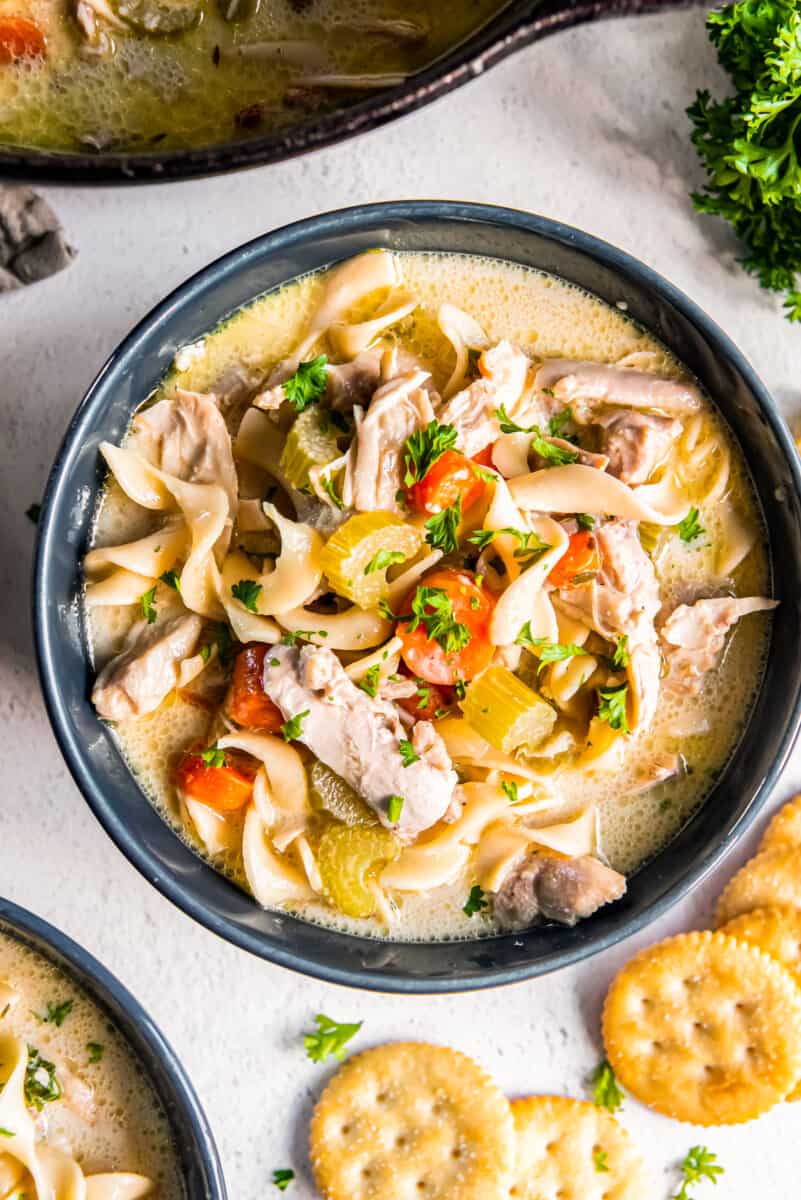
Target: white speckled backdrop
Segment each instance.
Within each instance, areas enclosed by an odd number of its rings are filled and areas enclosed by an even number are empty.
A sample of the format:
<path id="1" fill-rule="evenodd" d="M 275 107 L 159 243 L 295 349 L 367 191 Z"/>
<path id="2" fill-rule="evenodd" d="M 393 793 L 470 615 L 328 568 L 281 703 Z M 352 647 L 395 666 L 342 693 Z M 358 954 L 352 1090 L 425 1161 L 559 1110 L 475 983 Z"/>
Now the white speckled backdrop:
<path id="1" fill-rule="evenodd" d="M 325 209 L 380 199 L 436 197 L 486 201 L 526 208 L 578 225 L 638 255 L 701 303 L 748 355 L 792 421 L 797 414 L 801 331 L 785 323 L 778 304 L 735 266 L 736 247 L 721 224 L 694 216 L 686 193 L 700 181 L 684 112 L 697 86 L 717 87 L 721 79 L 698 12 L 601 25 L 566 33 L 532 48 L 431 108 L 355 142 L 284 165 L 210 181 L 133 190 L 49 191 L 81 255 L 68 272 L 33 288 L 0 298 L 0 396 L 3 408 L 0 681 L 3 781 L 0 805 L 0 892 L 61 926 L 118 974 L 151 1012 L 182 1057 L 206 1107 L 222 1156 L 232 1200 L 265 1200 L 273 1168 L 293 1165 L 299 1180 L 287 1194 L 297 1200 L 313 1196 L 304 1162 L 306 1118 L 329 1070 L 306 1061 L 300 1036 L 320 1010 L 342 1020 L 365 1020 L 358 1046 L 395 1038 L 424 1038 L 453 1044 L 481 1060 L 511 1094 L 542 1090 L 584 1095 L 583 1080 L 598 1058 L 598 1009 L 606 985 L 616 968 L 639 944 L 704 921 L 713 895 L 755 844 L 764 820 L 698 894 L 649 931 L 584 966 L 497 992 L 438 999 L 389 998 L 328 987 L 262 963 L 218 940 L 183 916 L 137 875 L 101 830 L 69 778 L 49 729 L 36 680 L 29 626 L 29 578 L 34 532 L 23 511 L 39 496 L 66 422 L 90 380 L 123 334 L 164 294 L 209 260 L 264 231 Z M 801 1105 L 783 1107 L 744 1129 L 702 1131 L 658 1118 L 629 1100 L 623 1115 L 653 1167 L 657 1200 L 678 1190 L 675 1164 L 696 1141 L 710 1145 L 727 1171 L 716 1194 L 735 1200 L 790 1200 L 798 1195 L 797 1159 L 801 1142 Z M 776 804 L 801 782 L 799 757 L 776 791 Z"/>

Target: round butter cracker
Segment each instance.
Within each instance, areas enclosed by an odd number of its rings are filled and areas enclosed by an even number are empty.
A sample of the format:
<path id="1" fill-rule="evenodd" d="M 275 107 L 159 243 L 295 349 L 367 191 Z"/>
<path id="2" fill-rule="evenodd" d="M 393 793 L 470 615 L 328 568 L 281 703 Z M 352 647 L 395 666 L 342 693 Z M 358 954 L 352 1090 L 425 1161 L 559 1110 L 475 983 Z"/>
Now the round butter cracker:
<path id="1" fill-rule="evenodd" d="M 755 1118 L 789 1095 L 801 1078 L 801 992 L 787 969 L 758 948 L 720 933 L 702 932 L 679 935 L 640 952 L 622 969 L 610 988 L 603 1011 L 603 1035 L 608 1059 L 622 1085 L 645 1104 L 675 1119 L 703 1125 L 735 1124 Z"/>
<path id="2" fill-rule="evenodd" d="M 517 1151 L 514 1181 L 508 1196 L 518 1200 L 648 1200 L 652 1192 L 642 1159 L 635 1149 L 628 1134 L 611 1114 L 588 1102 L 557 1096 L 535 1096 L 511 1102 L 517 1141 Z"/>
<path id="3" fill-rule="evenodd" d="M 718 928 L 739 915 L 757 908 L 778 905 L 784 905 L 801 909 L 801 845 L 764 850 L 748 861 L 731 879 L 719 899 L 715 913 L 715 926 Z"/>
<path id="4" fill-rule="evenodd" d="M 759 852 L 794 846 L 801 849 L 801 795 L 797 795 L 783 806 L 774 816 L 768 826 L 760 844 Z"/>
<path id="5" fill-rule="evenodd" d="M 396 1043 L 378 1047 L 351 1058 L 328 1084 L 313 1113 L 310 1132 L 310 1157 L 317 1186 L 325 1200 L 454 1200 L 508 1200 L 514 1161 L 514 1127 L 509 1103 L 489 1076 L 471 1058 L 449 1048 L 422 1043 Z"/>

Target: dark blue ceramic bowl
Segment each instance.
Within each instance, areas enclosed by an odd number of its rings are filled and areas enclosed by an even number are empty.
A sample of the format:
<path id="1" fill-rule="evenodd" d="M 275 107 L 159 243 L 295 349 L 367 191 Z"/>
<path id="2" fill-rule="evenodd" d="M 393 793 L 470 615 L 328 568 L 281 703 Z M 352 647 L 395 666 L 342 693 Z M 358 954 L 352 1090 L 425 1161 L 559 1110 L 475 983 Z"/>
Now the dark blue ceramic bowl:
<path id="1" fill-rule="evenodd" d="M 43 689 L 56 736 L 75 779 L 100 821 L 132 863 L 160 890 L 193 917 L 228 940 L 271 961 L 340 984 L 407 993 L 451 992 L 518 981 L 579 960 L 616 942 L 660 915 L 704 876 L 753 820 L 788 756 L 801 720 L 801 657 L 791 652 L 801 621 L 801 477 L 793 442 L 766 389 L 726 335 L 683 294 L 637 260 L 582 232 L 538 216 L 487 206 L 439 202 L 401 202 L 354 208 L 309 219 L 256 240 L 216 262 L 173 293 L 132 332 L 101 371 L 70 426 L 52 472 L 44 501 L 34 580 L 35 634 Z M 80 570 L 104 473 L 97 444 L 122 439 L 133 411 L 166 372 L 177 346 L 194 341 L 241 305 L 299 275 L 377 246 L 392 249 L 476 253 L 544 269 L 579 285 L 608 302 L 625 304 L 631 317 L 650 330 L 694 372 L 715 400 L 746 452 L 771 539 L 775 595 L 780 599 L 764 680 L 739 747 L 709 799 L 668 847 L 634 874 L 624 899 L 574 928 L 540 927 L 519 935 L 450 943 L 408 944 L 383 942 L 332 932 L 285 915 L 266 912 L 188 849 L 158 815 L 132 778 L 109 730 L 99 721 L 89 701 L 91 678 L 80 598 Z"/>
<path id="2" fill-rule="evenodd" d="M 173 1050 L 160 1031 L 130 992 L 89 953 L 53 926 L 10 901 L 0 898 L 0 932 L 16 939 L 41 955 L 67 977 L 73 979 L 121 1033 L 134 1054 L 160 1101 L 168 1120 L 187 1200 L 226 1200 L 227 1194 L 222 1169 L 210 1129 L 193 1088 Z"/>

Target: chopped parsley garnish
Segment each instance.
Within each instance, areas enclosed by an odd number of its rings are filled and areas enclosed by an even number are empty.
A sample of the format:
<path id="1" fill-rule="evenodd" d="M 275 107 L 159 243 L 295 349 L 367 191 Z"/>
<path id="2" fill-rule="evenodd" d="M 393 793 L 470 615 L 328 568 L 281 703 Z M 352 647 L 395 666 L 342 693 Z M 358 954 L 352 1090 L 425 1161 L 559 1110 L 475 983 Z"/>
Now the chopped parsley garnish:
<path id="1" fill-rule="evenodd" d="M 280 1191 L 286 1191 L 290 1183 L 295 1179 L 295 1172 L 291 1169 L 277 1169 L 273 1171 L 272 1182 Z"/>
<path id="2" fill-rule="evenodd" d="M 320 480 L 323 489 L 329 497 L 335 507 L 340 510 L 344 510 L 344 502 L 337 493 L 335 481 L 333 477 L 325 477 Z"/>
<path id="3" fill-rule="evenodd" d="M 202 751 L 200 756 L 203 762 L 207 767 L 220 768 L 225 765 L 225 754 L 224 750 L 218 747 L 216 743 Z"/>
<path id="4" fill-rule="evenodd" d="M 604 1059 L 599 1064 L 590 1077 L 592 1088 L 593 1101 L 596 1106 L 604 1108 L 613 1113 L 619 1110 L 623 1105 L 624 1095 L 618 1084 L 613 1071 L 608 1061 Z"/>
<path id="5" fill-rule="evenodd" d="M 466 695 L 467 687 L 465 681 L 462 679 L 456 679 L 453 686 L 457 697 L 459 700 L 463 700 Z"/>
<path id="6" fill-rule="evenodd" d="M 396 824 L 399 820 L 405 803 L 404 797 L 393 793 L 388 799 L 387 814 L 388 819 L 392 824 Z"/>
<path id="7" fill-rule="evenodd" d="M 393 611 L 389 603 L 385 598 L 380 598 L 377 604 L 378 611 L 384 618 L 391 621 L 404 620 L 408 619 L 409 614 L 404 615 Z"/>
<path id="8" fill-rule="evenodd" d="M 25 516 L 34 524 L 38 524 L 41 515 L 42 507 L 40 503 L 32 503 L 25 512 Z"/>
<path id="9" fill-rule="evenodd" d="M 628 650 L 628 635 L 622 635 L 617 638 L 615 650 L 611 660 L 611 664 L 614 669 L 619 670 L 623 669 L 629 664 L 630 658 L 630 654 Z"/>
<path id="10" fill-rule="evenodd" d="M 298 414 L 302 412 L 311 404 L 320 399 L 325 392 L 327 384 L 327 373 L 326 369 L 327 359 L 326 355 L 319 355 L 315 359 L 300 363 L 295 373 L 283 383 L 284 398 L 291 403 Z"/>
<path id="11" fill-rule="evenodd" d="M 626 709 L 628 689 L 628 682 L 613 687 L 599 690 L 600 703 L 597 714 L 598 718 L 608 723 L 612 729 L 622 731 L 626 733 L 630 732 L 627 720 Z"/>
<path id="12" fill-rule="evenodd" d="M 682 1162 L 680 1168 L 683 1175 L 683 1180 L 681 1188 L 671 1200 L 693 1200 L 688 1191 L 689 1186 L 707 1180 L 717 1185 L 719 1175 L 724 1174 L 724 1169 L 717 1164 L 717 1155 L 703 1146 L 693 1146 Z"/>
<path id="13" fill-rule="evenodd" d="M 393 565 L 405 561 L 405 556 L 403 552 L 382 549 L 377 552 L 364 569 L 364 575 L 368 575 L 388 568 Z"/>
<path id="14" fill-rule="evenodd" d="M 608 1158 L 607 1152 L 599 1148 L 593 1152 L 593 1161 L 596 1171 L 602 1173 L 607 1173 L 609 1169 L 607 1158 Z"/>
<path id="15" fill-rule="evenodd" d="M 431 692 L 430 686 L 422 680 L 416 679 L 417 688 L 415 698 L 419 707 L 423 708 L 429 705 Z"/>
<path id="16" fill-rule="evenodd" d="M 362 1022 L 347 1024 L 334 1021 L 324 1015 L 320 1014 L 314 1018 L 318 1028 L 316 1032 L 304 1034 L 304 1045 L 308 1058 L 315 1063 L 322 1063 L 332 1056 L 341 1062 L 345 1056 L 345 1045 L 361 1030 Z"/>
<path id="17" fill-rule="evenodd" d="M 573 657 L 586 654 L 586 650 L 582 647 L 572 643 L 555 643 L 544 639 L 527 637 L 526 641 L 520 640 L 523 635 L 523 629 L 517 640 L 519 644 L 527 645 L 536 650 L 539 656 L 538 675 L 548 664 L 565 661 Z M 530 621 L 527 624 L 530 636 Z"/>
<path id="18" fill-rule="evenodd" d="M 370 698 L 376 698 L 379 689 L 380 679 L 380 665 L 376 663 L 369 668 L 365 673 L 364 677 L 358 683 L 359 688 L 365 692 Z"/>
<path id="19" fill-rule="evenodd" d="M 556 445 L 549 441 L 537 430 L 532 440 L 532 447 L 537 455 L 551 466 L 559 466 L 572 464 L 576 462 L 579 456 L 578 451 L 572 450 L 562 446 Z"/>
<path id="20" fill-rule="evenodd" d="M 269 659 L 269 665 L 273 668 L 280 666 L 280 660 L 274 656 Z"/>
<path id="21" fill-rule="evenodd" d="M 73 1009 L 74 1003 L 73 999 L 68 999 L 60 1003 L 47 1002 L 44 1015 L 34 1014 L 41 1022 L 54 1024 L 60 1028 L 64 1021 Z"/>
<path id="22" fill-rule="evenodd" d="M 479 547 L 482 551 L 491 543 L 498 533 L 511 531 L 505 530 L 483 529 L 478 529 L 468 535 L 467 541 Z"/>
<path id="23" fill-rule="evenodd" d="M 408 632 L 414 632 L 422 623 L 428 638 L 437 642 L 447 655 L 463 650 L 471 639 L 470 629 L 456 620 L 451 600 L 445 589 L 422 586 L 418 586 L 411 604 L 412 614 L 408 624 Z"/>
<path id="24" fill-rule="evenodd" d="M 500 534 L 508 535 L 517 539 L 519 545 L 513 552 L 514 557 L 519 560 L 524 568 L 532 565 L 545 553 L 552 548 L 550 544 L 546 543 L 534 531 L 524 531 L 509 527 L 493 530 L 483 529 L 475 531 L 468 536 L 468 541 L 483 550 Z"/>
<path id="25" fill-rule="evenodd" d="M 328 632 L 324 630 L 298 630 L 294 631 L 288 631 L 284 633 L 281 639 L 281 644 L 287 646 L 294 646 L 302 642 L 307 642 L 316 636 L 324 638 L 328 636 Z"/>
<path id="26" fill-rule="evenodd" d="M 257 604 L 258 598 L 262 590 L 262 585 L 254 580 L 244 579 L 231 586 L 231 592 L 234 598 L 238 600 L 249 612 L 257 613 Z"/>
<path id="27" fill-rule="evenodd" d="M 86 1048 L 89 1056 L 88 1060 L 90 1064 L 95 1064 L 101 1061 L 105 1052 L 105 1048 L 103 1044 L 91 1041 L 86 1044 Z"/>
<path id="28" fill-rule="evenodd" d="M 28 1062 L 26 1068 L 24 1086 L 24 1096 L 26 1105 L 41 1112 L 45 1103 L 53 1102 L 60 1099 L 62 1095 L 62 1089 L 57 1077 L 55 1065 L 43 1058 L 35 1047 L 28 1045 Z"/>
<path id="29" fill-rule="evenodd" d="M 166 585 L 180 593 L 181 589 L 180 584 L 180 578 L 178 574 L 174 569 L 163 572 L 159 579 Z"/>
<path id="30" fill-rule="evenodd" d="M 494 416 L 499 421 L 501 432 L 505 434 L 518 433 L 532 433 L 538 431 L 538 427 L 534 425 L 528 427 L 524 427 L 513 421 L 506 410 L 505 405 L 494 410 Z"/>
<path id="31" fill-rule="evenodd" d="M 285 722 L 280 727 L 280 731 L 284 740 L 290 742 L 299 738 L 302 732 L 302 722 L 309 714 L 311 710 L 304 710 Z"/>
<path id="32" fill-rule="evenodd" d="M 519 798 L 518 784 L 513 781 L 502 780 L 501 787 L 511 803 L 516 803 Z"/>
<path id="33" fill-rule="evenodd" d="M 7 1138 L 11 1138 L 16 1136 L 15 1132 L 0 1126 L 0 1135 Z"/>
<path id="34" fill-rule="evenodd" d="M 575 513 L 575 519 L 579 529 L 586 531 L 591 531 L 595 528 L 596 521 L 595 517 L 586 513 Z"/>
<path id="35" fill-rule="evenodd" d="M 700 524 L 698 507 L 692 506 L 687 515 L 676 527 L 683 542 L 690 543 L 705 533 L 704 527 Z"/>
<path id="36" fill-rule="evenodd" d="M 454 427 L 448 424 L 440 424 L 434 419 L 422 430 L 416 431 L 406 440 L 404 455 L 405 474 L 404 482 L 407 488 L 422 480 L 430 469 L 446 450 L 453 448 L 457 439 L 457 433 Z"/>
<path id="37" fill-rule="evenodd" d="M 565 427 L 574 421 L 574 415 L 570 406 L 551 417 L 548 423 L 548 435 L 554 437 L 563 437 Z"/>
<path id="38" fill-rule="evenodd" d="M 489 907 L 483 889 L 477 884 L 472 886 L 465 904 L 462 910 L 469 918 Z"/>
<path id="39" fill-rule="evenodd" d="M 468 465 L 475 476 L 484 483 L 495 483 L 497 480 L 497 475 L 493 472 L 470 460 Z"/>
<path id="40" fill-rule="evenodd" d="M 155 623 L 157 616 L 157 610 L 155 605 L 156 585 L 151 588 L 140 596 L 140 602 L 142 614 L 149 624 Z"/>
<path id="41" fill-rule="evenodd" d="M 215 635 L 212 641 L 201 646 L 199 652 L 204 662 L 208 663 L 214 646 L 217 647 L 219 661 L 224 668 L 229 667 L 233 652 L 233 642 L 228 626 L 220 621 L 215 628 Z"/>
<path id="42" fill-rule="evenodd" d="M 420 755 L 416 753 L 411 741 L 402 738 L 399 743 L 399 749 L 403 764 L 403 767 L 409 767 L 420 760 Z"/>
<path id="43" fill-rule="evenodd" d="M 442 550 L 446 554 L 454 553 L 458 548 L 458 530 L 462 517 L 461 497 L 457 497 L 453 504 L 427 519 L 424 524 L 426 542 L 434 548 Z"/>

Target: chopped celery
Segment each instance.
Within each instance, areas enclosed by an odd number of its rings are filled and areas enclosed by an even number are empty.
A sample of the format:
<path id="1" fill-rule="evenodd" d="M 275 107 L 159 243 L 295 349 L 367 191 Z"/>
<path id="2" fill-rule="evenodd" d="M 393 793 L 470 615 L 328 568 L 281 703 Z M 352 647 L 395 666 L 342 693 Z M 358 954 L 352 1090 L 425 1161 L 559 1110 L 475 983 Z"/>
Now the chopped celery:
<path id="1" fill-rule="evenodd" d="M 422 544 L 421 531 L 393 514 L 377 512 L 358 514 L 348 519 L 330 538 L 323 549 L 321 563 L 330 586 L 336 593 L 350 599 L 358 606 L 365 609 L 373 607 L 387 595 L 386 573 L 389 566 L 412 558 L 417 554 Z"/>
<path id="2" fill-rule="evenodd" d="M 337 439 L 337 431 L 332 425 L 322 426 L 319 406 L 313 406 L 308 408 L 297 417 L 289 431 L 280 461 L 280 468 L 291 484 L 300 490 L 309 485 L 309 470 L 328 464 L 340 455 Z"/>
<path id="3" fill-rule="evenodd" d="M 506 754 L 535 754 L 537 748 L 550 733 L 556 721 L 556 712 L 541 696 L 506 668 L 492 665 L 471 683 L 460 706 L 469 724 L 489 743 Z"/>
<path id="4" fill-rule="evenodd" d="M 400 851 L 400 843 L 389 831 L 381 827 L 370 828 L 362 826 L 349 827 L 341 825 L 335 825 L 325 831 L 317 848 L 317 862 L 326 894 L 334 906 L 345 915 L 353 917 L 370 917 L 375 910 L 376 900 L 368 884 L 376 879 L 382 867 L 397 858 Z"/>
<path id="5" fill-rule="evenodd" d="M 349 784 L 319 760 L 315 760 L 309 771 L 310 797 L 313 806 L 348 826 L 375 826 L 379 823 L 376 815 Z"/>

